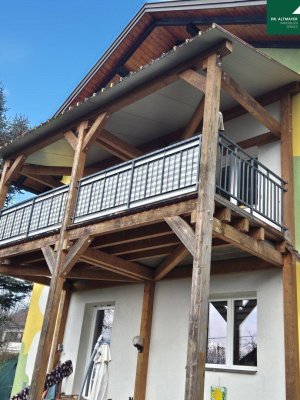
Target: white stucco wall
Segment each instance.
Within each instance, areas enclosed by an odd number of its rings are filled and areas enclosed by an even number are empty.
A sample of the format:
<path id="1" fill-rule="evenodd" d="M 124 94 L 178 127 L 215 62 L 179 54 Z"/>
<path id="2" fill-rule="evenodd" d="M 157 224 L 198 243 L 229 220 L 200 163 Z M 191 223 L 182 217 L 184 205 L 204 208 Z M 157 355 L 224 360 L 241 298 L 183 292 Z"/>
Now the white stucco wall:
<path id="1" fill-rule="evenodd" d="M 229 400 L 248 400 L 270 398 L 277 400 L 285 399 L 283 315 L 281 270 L 270 270 L 265 271 L 212 276 L 210 296 L 235 296 L 257 294 L 258 304 L 258 368 L 255 374 L 207 371 L 206 378 L 205 399 L 209 400 L 210 386 L 220 384 L 227 387 Z M 75 367 L 75 372 L 65 383 L 63 388 L 67 394 L 78 393 L 85 363 L 91 327 L 91 307 L 85 305 L 101 304 L 108 302 L 115 304 L 115 313 L 112 333 L 109 398 L 113 400 L 128 400 L 128 396 L 133 396 L 137 352 L 130 342 L 139 331 L 143 292 L 142 284 L 115 288 L 97 290 L 75 294 L 72 297 L 64 341 L 65 351 L 65 358 L 71 358 Z M 183 400 L 184 390 L 190 292 L 191 283 L 189 278 L 157 283 L 155 296 L 147 390 L 147 400 Z"/>

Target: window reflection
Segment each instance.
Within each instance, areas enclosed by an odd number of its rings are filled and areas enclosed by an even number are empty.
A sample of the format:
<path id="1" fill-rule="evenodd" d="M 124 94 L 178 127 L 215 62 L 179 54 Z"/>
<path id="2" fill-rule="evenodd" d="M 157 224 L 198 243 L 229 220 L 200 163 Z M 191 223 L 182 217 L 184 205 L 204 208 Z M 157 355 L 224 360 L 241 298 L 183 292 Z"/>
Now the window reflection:
<path id="1" fill-rule="evenodd" d="M 257 301 L 256 299 L 249 300 L 234 300 L 234 336 L 233 359 L 235 365 L 252 366 L 257 366 Z"/>
<path id="2" fill-rule="evenodd" d="M 226 364 L 227 333 L 227 301 L 214 301 L 209 303 L 209 317 L 208 334 L 207 357 L 207 363 L 214 364 Z"/>

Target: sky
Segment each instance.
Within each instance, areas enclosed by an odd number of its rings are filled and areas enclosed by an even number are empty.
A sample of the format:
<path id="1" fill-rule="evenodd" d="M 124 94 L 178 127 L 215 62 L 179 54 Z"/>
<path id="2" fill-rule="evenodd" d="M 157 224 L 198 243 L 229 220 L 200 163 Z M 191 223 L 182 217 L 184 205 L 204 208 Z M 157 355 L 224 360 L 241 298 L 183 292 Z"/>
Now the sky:
<path id="1" fill-rule="evenodd" d="M 32 127 L 46 120 L 52 116 L 72 91 L 145 3 L 143 0 L 11 0 L 2 0 L 0 18 L 0 80 L 5 90 L 9 117 L 19 113 L 27 117 Z"/>

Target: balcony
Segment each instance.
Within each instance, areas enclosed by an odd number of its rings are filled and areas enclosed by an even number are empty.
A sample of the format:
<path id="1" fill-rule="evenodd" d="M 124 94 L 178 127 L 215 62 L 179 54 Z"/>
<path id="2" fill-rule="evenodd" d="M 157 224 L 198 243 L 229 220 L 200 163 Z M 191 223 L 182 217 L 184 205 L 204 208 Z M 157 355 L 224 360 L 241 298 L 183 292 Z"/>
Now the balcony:
<path id="1" fill-rule="evenodd" d="M 201 135 L 108 169 L 84 178 L 79 183 L 78 193 L 73 221 L 74 224 L 90 221 L 112 214 L 192 194 L 197 192 L 201 149 Z M 283 196 L 285 183 L 282 179 L 252 157 L 222 134 L 219 135 L 216 180 L 216 193 L 237 206 L 279 230 L 283 230 Z M 64 214 L 68 190 L 68 186 L 64 186 L 37 196 L 32 199 L 7 208 L 3 209 L 0 216 L 0 245 L 25 239 L 59 229 Z"/>

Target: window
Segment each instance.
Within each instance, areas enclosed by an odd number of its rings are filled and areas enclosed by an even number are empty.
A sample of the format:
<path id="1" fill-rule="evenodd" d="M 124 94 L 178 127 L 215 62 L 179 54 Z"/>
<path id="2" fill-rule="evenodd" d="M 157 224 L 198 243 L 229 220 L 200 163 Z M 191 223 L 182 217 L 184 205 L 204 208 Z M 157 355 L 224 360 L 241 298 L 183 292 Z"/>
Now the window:
<path id="1" fill-rule="evenodd" d="M 209 319 L 208 330 L 207 353 L 207 362 L 208 366 L 216 366 L 228 368 L 250 369 L 257 366 L 257 300 L 252 298 L 238 299 L 214 300 L 210 301 L 209 306 Z"/>

